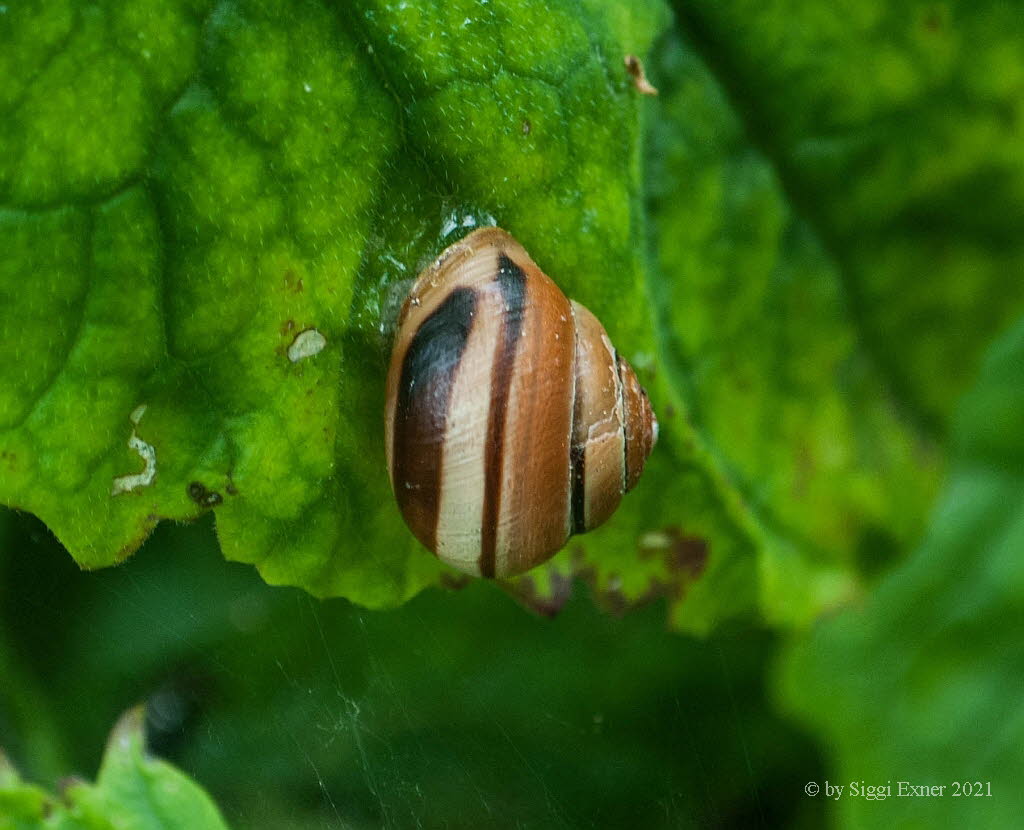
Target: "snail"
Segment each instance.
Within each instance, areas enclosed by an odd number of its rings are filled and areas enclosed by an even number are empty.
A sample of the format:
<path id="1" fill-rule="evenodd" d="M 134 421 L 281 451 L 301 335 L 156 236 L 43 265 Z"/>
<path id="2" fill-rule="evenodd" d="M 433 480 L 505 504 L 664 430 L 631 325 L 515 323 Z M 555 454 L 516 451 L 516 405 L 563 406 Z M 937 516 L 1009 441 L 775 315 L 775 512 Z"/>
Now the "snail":
<path id="1" fill-rule="evenodd" d="M 422 544 L 456 569 L 489 578 L 520 574 L 553 556 L 571 536 L 597 527 L 615 511 L 624 492 L 634 488 L 657 438 L 657 423 L 646 394 L 629 364 L 616 352 L 599 320 L 583 306 L 568 299 L 511 235 L 495 226 L 477 229 L 448 248 L 419 275 L 400 312 L 386 386 L 386 457 L 392 488 L 406 523 Z"/>

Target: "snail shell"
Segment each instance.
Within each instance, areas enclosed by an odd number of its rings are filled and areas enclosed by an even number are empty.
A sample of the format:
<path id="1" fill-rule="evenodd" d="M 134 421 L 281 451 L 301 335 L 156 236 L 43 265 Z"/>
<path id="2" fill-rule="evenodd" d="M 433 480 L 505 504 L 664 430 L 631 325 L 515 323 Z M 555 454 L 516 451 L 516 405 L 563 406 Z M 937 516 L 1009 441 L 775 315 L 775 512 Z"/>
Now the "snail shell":
<path id="1" fill-rule="evenodd" d="M 571 536 L 601 525 L 615 509 L 624 493 L 636 484 L 657 437 L 657 423 L 647 397 L 629 364 L 617 354 L 601 324 L 587 308 L 567 298 L 511 235 L 496 227 L 478 229 L 446 250 L 420 274 L 402 308 L 387 381 L 386 452 L 391 484 L 403 516 L 415 536 L 441 559 L 462 571 L 491 578 L 519 574 L 553 556 Z"/>

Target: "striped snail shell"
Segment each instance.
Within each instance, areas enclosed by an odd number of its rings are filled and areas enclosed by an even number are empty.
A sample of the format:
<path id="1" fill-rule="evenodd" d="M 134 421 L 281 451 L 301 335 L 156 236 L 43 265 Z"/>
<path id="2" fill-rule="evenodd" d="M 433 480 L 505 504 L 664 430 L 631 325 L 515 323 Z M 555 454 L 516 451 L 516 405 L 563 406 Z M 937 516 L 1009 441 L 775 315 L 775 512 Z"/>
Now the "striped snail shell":
<path id="1" fill-rule="evenodd" d="M 588 309 L 566 297 L 512 236 L 497 227 L 478 229 L 448 248 L 420 274 L 402 308 L 387 380 L 386 453 L 392 487 L 403 516 L 415 536 L 442 560 L 463 571 L 488 578 L 519 574 L 553 556 L 571 535 L 597 527 L 612 514 L 623 494 L 636 484 L 657 437 L 657 423 L 645 393 L 628 363 L 617 354 L 601 324 Z"/>

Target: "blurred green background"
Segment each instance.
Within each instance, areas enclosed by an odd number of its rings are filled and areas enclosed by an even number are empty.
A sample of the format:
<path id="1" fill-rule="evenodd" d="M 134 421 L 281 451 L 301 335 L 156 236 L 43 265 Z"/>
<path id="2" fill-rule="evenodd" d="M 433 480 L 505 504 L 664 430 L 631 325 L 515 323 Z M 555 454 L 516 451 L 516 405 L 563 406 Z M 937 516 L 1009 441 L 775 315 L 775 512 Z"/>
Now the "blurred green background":
<path id="1" fill-rule="evenodd" d="M 83 574 L 43 526 L 29 515 L 5 512 L 0 550 L 0 656 L 5 681 L 0 689 L 0 740 L 27 778 L 49 784 L 71 772 L 93 778 L 107 732 L 124 707 L 148 699 L 151 745 L 207 787 L 232 827 L 527 826 L 541 827 L 818 826 L 823 805 L 802 795 L 803 783 L 824 773 L 819 751 L 803 731 L 776 715 L 766 701 L 769 665 L 778 640 L 757 628 L 737 624 L 705 642 L 670 633 L 662 602 L 619 618 L 597 610 L 582 583 L 557 619 L 535 618 L 492 584 L 477 581 L 460 592 L 428 591 L 394 612 L 366 612 L 343 600 L 317 601 L 298 589 L 267 587 L 249 566 L 223 562 L 208 520 L 191 526 L 164 525 L 123 568 Z"/>

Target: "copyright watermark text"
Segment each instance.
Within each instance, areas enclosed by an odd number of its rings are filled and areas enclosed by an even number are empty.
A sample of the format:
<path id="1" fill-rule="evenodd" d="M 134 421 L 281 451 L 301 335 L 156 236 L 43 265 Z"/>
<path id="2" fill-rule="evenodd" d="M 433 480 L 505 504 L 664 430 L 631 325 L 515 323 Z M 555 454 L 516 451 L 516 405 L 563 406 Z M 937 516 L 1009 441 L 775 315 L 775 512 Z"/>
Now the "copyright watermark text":
<path id="1" fill-rule="evenodd" d="M 904 798 L 982 797 L 992 797 L 991 781 L 954 781 L 940 784 L 922 783 L 900 780 L 881 783 L 869 783 L 863 780 L 837 783 L 826 780 L 820 784 L 814 781 L 808 782 L 803 789 L 807 796 L 815 797 L 820 794 L 824 797 L 836 800 L 844 797 L 851 798 L 864 798 L 868 800 L 884 800 L 891 797 Z"/>

